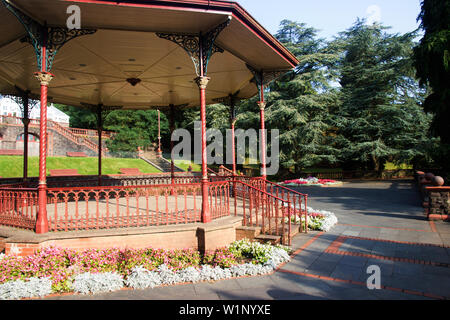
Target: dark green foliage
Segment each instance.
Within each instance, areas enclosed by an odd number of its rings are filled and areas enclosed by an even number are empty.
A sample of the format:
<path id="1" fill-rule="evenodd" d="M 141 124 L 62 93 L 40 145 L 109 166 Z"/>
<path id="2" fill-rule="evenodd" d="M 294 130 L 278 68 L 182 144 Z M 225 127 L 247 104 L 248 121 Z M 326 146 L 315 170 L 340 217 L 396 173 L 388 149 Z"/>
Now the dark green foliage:
<path id="1" fill-rule="evenodd" d="M 91 111 L 87 109 L 76 107 L 63 105 L 59 104 L 55 104 L 55 107 L 64 112 L 70 117 L 70 127 L 76 128 L 91 129 L 97 129 L 97 119 L 96 114 Z"/>
<path id="2" fill-rule="evenodd" d="M 420 90 L 414 78 L 411 56 L 412 52 L 414 33 L 408 33 L 404 35 L 394 35 L 384 32 L 387 28 L 377 24 L 367 26 L 364 20 L 359 20 L 346 32 L 341 33 L 337 42 L 342 48 L 344 55 L 339 65 L 342 104 L 337 113 L 339 120 L 337 124 L 343 146 L 341 156 L 343 161 L 348 163 L 355 162 L 364 169 L 382 170 L 385 161 L 404 162 L 411 163 L 423 156 L 425 146 L 429 141 L 427 135 L 430 119 L 421 109 L 420 104 L 425 94 L 424 90 Z"/>
<path id="3" fill-rule="evenodd" d="M 422 3 L 422 9 L 418 18 L 421 22 L 421 28 L 425 33 L 419 44 L 414 50 L 414 64 L 417 70 L 417 75 L 420 80 L 422 85 L 430 85 L 432 92 L 424 102 L 424 106 L 425 110 L 434 114 L 432 129 L 433 134 L 441 138 L 441 145 L 435 154 L 435 160 L 437 165 L 443 167 L 450 173 L 450 166 L 448 160 L 450 156 L 450 128 L 449 124 L 450 114 L 450 34 L 450 1 L 446 0 L 424 0 Z"/>
<path id="4" fill-rule="evenodd" d="M 158 136 L 158 116 L 156 110 L 150 110 L 146 111 L 142 110 L 118 110 L 109 112 L 104 121 L 104 128 L 117 133 L 113 139 L 107 142 L 109 149 L 114 152 L 128 151 L 132 152 L 137 150 L 138 147 L 145 148 L 155 148 Z M 165 116 L 161 112 L 161 134 L 167 134 L 168 130 L 168 122 Z"/>
<path id="5" fill-rule="evenodd" d="M 266 91 L 266 129 L 280 129 L 280 162 L 282 175 L 295 174 L 309 167 L 341 167 L 345 169 L 371 169 L 382 170 L 384 162 L 405 163 L 423 166 L 431 161 L 428 156 L 432 150 L 437 150 L 437 140 L 428 138 L 432 117 L 423 112 L 422 103 L 428 111 L 435 113 L 435 130 L 445 141 L 449 126 L 445 123 L 449 120 L 448 95 L 448 18 L 444 24 L 441 17 L 448 17 L 448 1 L 430 1 L 423 2 L 422 25 L 427 34 L 419 47 L 415 49 L 415 63 L 412 59 L 415 33 L 401 35 L 388 33 L 387 28 L 378 24 L 368 25 L 361 19 L 331 42 L 317 37 L 317 30 L 304 24 L 286 20 L 282 21 L 276 38 L 297 56 L 300 62 L 297 67 L 270 84 Z M 136 151 L 137 147 L 150 147 L 157 142 L 157 111 L 114 111 L 104 114 L 104 129 L 118 132 L 113 141 L 108 142 L 108 147 L 113 151 Z M 237 121 L 236 128 L 259 130 L 260 124 L 259 109 L 257 105 L 258 97 L 254 97 L 236 105 Z M 224 133 L 230 126 L 229 107 L 221 104 L 207 106 L 207 127 L 219 129 Z M 71 116 L 71 126 L 83 128 L 96 128 L 96 116 L 89 111 L 70 107 L 60 107 Z M 194 121 L 200 121 L 198 108 L 175 110 L 175 128 L 184 128 L 194 133 Z M 161 113 L 163 148 L 168 151 L 170 143 L 169 119 L 170 112 Z M 421 81 L 422 88 L 416 79 L 415 65 Z M 440 158 L 445 159 L 445 152 L 439 149 Z M 430 96 L 429 84 L 433 90 Z"/>
<path id="6" fill-rule="evenodd" d="M 332 48 L 328 47 L 325 41 L 317 38 L 317 30 L 307 27 L 303 24 L 285 20 L 281 22 L 280 29 L 276 36 L 284 45 L 300 59 L 300 63 L 295 70 L 286 74 L 277 81 L 272 83 L 267 93 L 266 129 L 280 129 L 280 163 L 283 170 L 292 169 L 297 172 L 305 167 L 317 165 L 331 165 L 336 163 L 335 151 L 329 134 L 331 129 L 332 119 L 330 111 L 337 103 L 337 94 L 330 84 L 335 77 L 331 68 L 339 56 Z M 241 114 L 239 118 L 238 126 L 246 128 L 260 128 L 259 112 L 255 98 L 241 104 Z"/>

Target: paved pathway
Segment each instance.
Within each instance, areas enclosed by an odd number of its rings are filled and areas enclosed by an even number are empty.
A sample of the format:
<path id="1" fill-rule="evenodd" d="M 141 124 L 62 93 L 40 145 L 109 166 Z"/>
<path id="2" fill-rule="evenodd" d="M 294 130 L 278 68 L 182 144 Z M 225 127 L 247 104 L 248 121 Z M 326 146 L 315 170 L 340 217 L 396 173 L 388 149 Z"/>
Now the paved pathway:
<path id="1" fill-rule="evenodd" d="M 340 223 L 327 233 L 312 232 L 307 235 L 299 235 L 293 241 L 293 248 L 297 251 L 291 262 L 283 266 L 276 272 L 267 276 L 241 278 L 209 283 L 191 284 L 143 290 L 124 290 L 112 293 L 90 296 L 74 295 L 52 298 L 57 299 L 141 299 L 149 300 L 174 299 L 180 300 L 277 299 L 432 299 L 450 299 L 450 224 L 445 222 L 428 222 L 425 218 L 420 204 L 419 195 L 414 186 L 408 181 L 396 182 L 349 182 L 338 188 L 302 187 L 298 190 L 309 194 L 309 207 L 336 212 Z M 373 264 L 381 268 L 381 290 L 369 290 L 366 283 L 369 276 L 366 269 Z"/>

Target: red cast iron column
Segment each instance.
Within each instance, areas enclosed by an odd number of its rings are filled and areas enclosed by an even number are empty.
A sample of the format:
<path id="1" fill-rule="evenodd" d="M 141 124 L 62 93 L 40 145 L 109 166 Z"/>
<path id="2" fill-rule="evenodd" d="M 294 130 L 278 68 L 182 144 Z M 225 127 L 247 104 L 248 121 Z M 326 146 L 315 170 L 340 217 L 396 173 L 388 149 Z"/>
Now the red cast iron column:
<path id="1" fill-rule="evenodd" d="M 170 130 L 171 138 L 175 129 L 175 107 L 172 103 L 170 106 L 169 104 L 170 110 L 170 122 L 169 127 L 170 125 Z M 174 145 L 172 139 L 170 139 L 170 143 L 171 161 L 171 184 L 173 185 L 175 181 L 174 166 L 174 162 L 172 153 Z"/>
<path id="2" fill-rule="evenodd" d="M 98 104 L 97 111 L 98 139 L 98 185 L 101 186 L 102 168 L 102 129 L 103 125 L 102 112 L 102 106 Z"/>
<path id="3" fill-rule="evenodd" d="M 160 117 L 160 110 L 157 110 L 158 114 L 158 148 L 157 153 L 158 157 L 162 157 L 161 140 Z"/>
<path id="4" fill-rule="evenodd" d="M 40 129 L 39 162 L 39 175 L 38 198 L 38 207 L 39 207 L 36 224 L 36 233 L 40 234 L 48 232 L 48 223 L 46 207 L 47 202 L 46 166 L 47 128 L 47 100 L 48 86 L 53 76 L 52 74 L 44 71 L 35 73 L 35 75 L 40 82 L 41 87 L 40 114 Z M 45 49 L 43 55 L 45 58 Z"/>
<path id="5" fill-rule="evenodd" d="M 29 126 L 30 121 L 29 116 L 29 96 L 27 91 L 24 96 L 23 103 L 23 116 L 22 121 L 24 125 L 24 151 L 23 172 L 23 179 L 24 183 L 27 183 L 28 177 L 28 148 Z"/>
<path id="6" fill-rule="evenodd" d="M 229 98 L 231 98 L 230 103 L 230 113 L 231 131 L 232 143 L 231 141 L 232 155 L 232 163 L 233 179 L 233 183 L 232 194 L 234 198 L 235 202 L 236 200 L 236 177 L 237 173 L 236 164 L 235 143 L 235 122 L 236 124 L 235 109 L 234 102 L 232 97 Z M 236 201 L 235 203 L 235 208 L 236 206 Z M 235 211 L 235 216 L 236 214 L 236 209 Z"/>
<path id="7" fill-rule="evenodd" d="M 265 110 L 266 102 L 262 101 L 259 101 L 258 104 L 260 111 L 261 132 L 261 168 L 262 178 L 265 179 L 267 178 L 266 171 L 266 151 L 265 130 Z"/>
<path id="8" fill-rule="evenodd" d="M 232 167 L 233 175 L 235 175 L 237 174 L 236 163 L 235 144 L 235 125 L 236 121 L 235 112 L 235 107 L 233 101 L 231 101 L 230 110 L 230 117 L 231 131 L 232 143 L 231 141 L 232 155 Z"/>
<path id="9" fill-rule="evenodd" d="M 208 199 L 208 193 L 209 183 L 207 169 L 207 157 L 206 134 L 206 88 L 210 78 L 202 76 L 195 79 L 200 91 L 200 114 L 202 126 L 201 129 L 202 156 L 202 180 L 201 184 L 202 196 L 202 212 L 201 219 L 203 223 L 207 223 L 213 220 L 210 215 Z"/>

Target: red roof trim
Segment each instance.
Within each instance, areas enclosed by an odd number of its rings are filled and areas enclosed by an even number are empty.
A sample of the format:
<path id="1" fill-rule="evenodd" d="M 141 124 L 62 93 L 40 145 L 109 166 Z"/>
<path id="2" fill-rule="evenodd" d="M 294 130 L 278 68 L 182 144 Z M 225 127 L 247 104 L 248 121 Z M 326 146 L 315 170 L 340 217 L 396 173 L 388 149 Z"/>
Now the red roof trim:
<path id="1" fill-rule="evenodd" d="M 222 14 L 226 13 L 231 14 L 262 40 L 282 57 L 293 67 L 297 66 L 299 63 L 298 59 L 289 51 L 274 37 L 265 29 L 242 7 L 237 2 L 214 0 L 129 0 L 121 1 L 99 0 L 62 0 L 69 2 L 101 4 L 105 4 L 117 6 L 140 7 L 146 7 L 166 9 L 187 11 L 206 12 Z"/>

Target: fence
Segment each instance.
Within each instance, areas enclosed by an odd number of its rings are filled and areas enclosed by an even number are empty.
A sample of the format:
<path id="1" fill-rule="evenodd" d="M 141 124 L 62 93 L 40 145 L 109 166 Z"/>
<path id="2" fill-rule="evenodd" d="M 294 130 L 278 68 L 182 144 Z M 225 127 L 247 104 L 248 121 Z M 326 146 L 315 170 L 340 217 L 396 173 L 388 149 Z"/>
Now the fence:
<path id="1" fill-rule="evenodd" d="M 261 234 L 280 236 L 282 243 L 291 245 L 292 223 L 292 215 L 293 211 L 291 202 L 278 197 L 256 188 L 242 181 L 237 181 L 236 184 L 235 210 L 240 209 L 243 217 L 243 226 L 257 227 L 261 228 Z M 242 199 L 240 205 L 236 203 L 238 198 Z"/>
<path id="2" fill-rule="evenodd" d="M 10 226 L 27 229 L 34 229 L 37 215 L 37 189 L 17 188 L 8 188 L 2 187 L 0 190 L 0 225 Z"/>
<path id="3" fill-rule="evenodd" d="M 201 222 L 202 195 L 201 190 L 201 177 L 191 176 L 176 176 L 172 183 L 171 176 L 129 177 L 107 180 L 100 187 L 96 179 L 73 181 L 58 180 L 47 188 L 47 214 L 49 231 L 88 230 L 156 226 Z M 208 185 L 208 199 L 210 214 L 213 220 L 232 215 L 242 216 L 244 226 L 260 227 L 263 234 L 280 236 L 283 243 L 290 243 L 293 223 L 302 218 L 306 221 L 307 196 L 263 179 L 240 176 L 211 176 Z M 27 229 L 34 229 L 38 211 L 37 188 L 20 188 L 16 185 L 0 187 L 0 224 Z M 300 223 L 301 231 L 306 231 Z"/>

